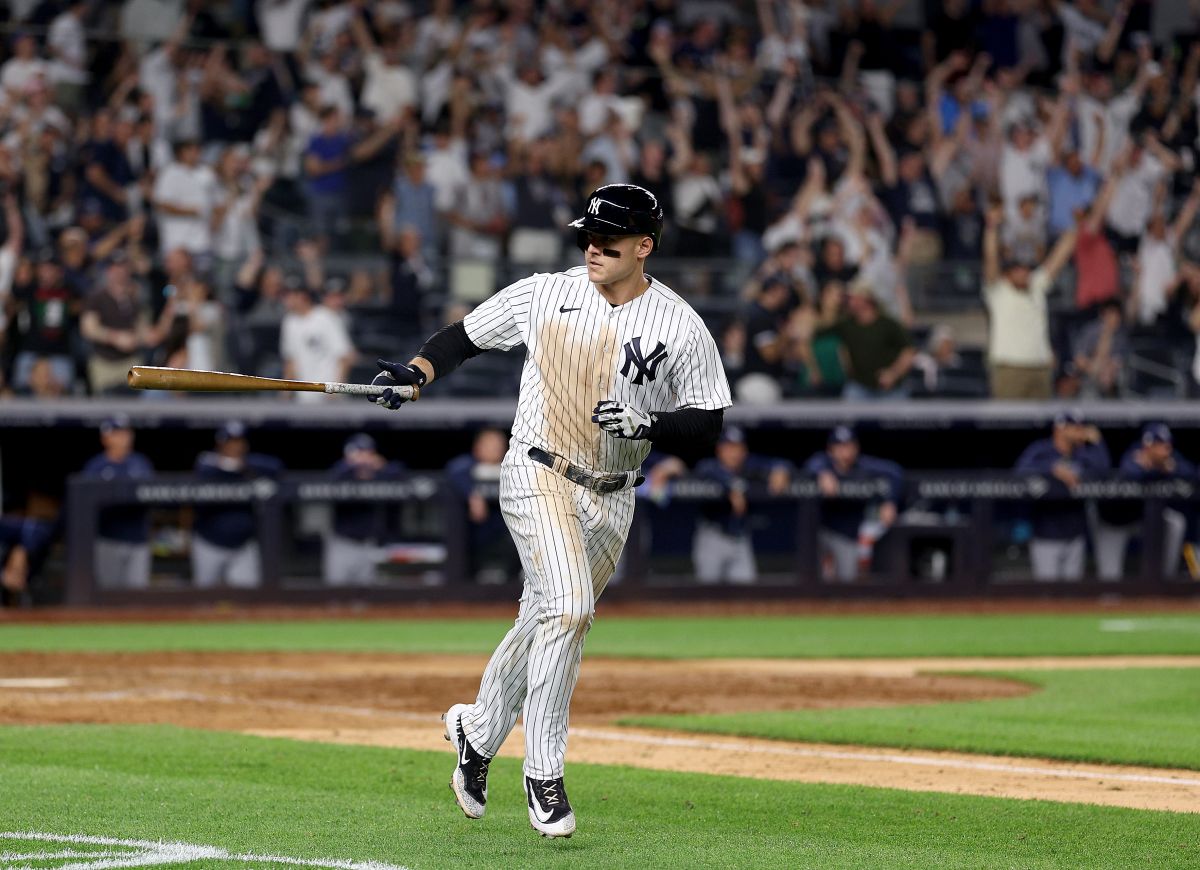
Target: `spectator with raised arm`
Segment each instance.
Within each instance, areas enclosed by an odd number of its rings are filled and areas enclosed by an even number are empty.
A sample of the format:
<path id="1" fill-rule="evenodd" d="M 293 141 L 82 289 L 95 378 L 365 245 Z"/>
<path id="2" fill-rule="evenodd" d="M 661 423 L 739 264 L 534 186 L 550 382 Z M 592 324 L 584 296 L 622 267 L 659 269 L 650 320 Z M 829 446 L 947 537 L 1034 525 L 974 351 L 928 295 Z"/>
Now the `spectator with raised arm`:
<path id="1" fill-rule="evenodd" d="M 1135 285 L 1128 302 L 1130 316 L 1140 327 L 1153 327 L 1166 310 L 1171 296 L 1176 292 L 1181 278 L 1178 262 L 1180 241 L 1192 224 L 1200 208 L 1200 180 L 1198 180 L 1173 223 L 1168 226 L 1166 218 L 1160 208 L 1150 219 L 1146 232 L 1141 237 L 1137 252 Z"/>
<path id="2" fill-rule="evenodd" d="M 208 267 L 213 245 L 211 218 L 216 190 L 216 178 L 210 167 L 200 162 L 200 144 L 194 140 L 182 140 L 175 145 L 175 160 L 163 169 L 156 179 L 153 195 L 153 203 L 158 216 L 158 232 L 162 256 L 179 248 L 187 251 L 201 272 Z"/>
<path id="3" fill-rule="evenodd" d="M 1075 304 L 1078 311 L 1088 311 L 1111 300 L 1117 299 L 1120 293 L 1120 270 L 1116 253 L 1104 229 L 1104 218 L 1125 166 L 1124 160 L 1118 160 L 1114 165 L 1113 171 L 1105 181 L 1098 194 L 1087 208 L 1075 208 L 1074 215 L 1077 230 L 1074 263 L 1076 275 Z"/>
<path id="4" fill-rule="evenodd" d="M 848 365 L 848 378 L 843 391 L 843 398 L 859 401 L 900 399 L 908 396 L 905 380 L 912 366 L 915 353 L 908 331 L 896 320 L 884 313 L 869 283 L 858 281 L 849 288 L 845 313 L 830 322 L 830 313 L 822 312 L 823 319 L 817 331 L 818 336 L 828 333 L 837 337 L 844 348 Z"/>
<path id="5" fill-rule="evenodd" d="M 1054 353 L 1051 347 L 1047 295 L 1059 273 L 1070 257 L 1075 245 L 1075 234 L 1072 229 L 1059 238 L 1046 260 L 1034 267 L 1014 261 L 1003 261 L 999 236 L 1004 214 L 1003 204 L 993 204 L 988 211 L 984 243 L 983 298 L 989 314 L 989 339 L 988 352 L 993 397 L 1007 399 L 1049 399 L 1053 392 Z"/>

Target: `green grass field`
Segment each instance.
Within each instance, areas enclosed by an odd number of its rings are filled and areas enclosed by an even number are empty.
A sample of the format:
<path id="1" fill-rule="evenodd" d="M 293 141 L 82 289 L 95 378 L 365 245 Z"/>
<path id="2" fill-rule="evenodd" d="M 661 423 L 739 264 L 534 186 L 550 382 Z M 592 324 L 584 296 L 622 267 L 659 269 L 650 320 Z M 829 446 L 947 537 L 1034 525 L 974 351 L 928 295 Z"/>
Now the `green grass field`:
<path id="1" fill-rule="evenodd" d="M 68 727 L 0 728 L 0 782 L 5 783 L 4 831 L 44 831 L 184 842 L 294 858 L 370 860 L 413 868 L 502 867 L 525 868 L 742 867 L 869 868 L 1068 868 L 1193 867 L 1200 864 L 1200 816 L 833 786 L 817 786 L 584 765 L 572 766 L 568 785 L 580 815 L 580 831 L 569 841 L 546 842 L 528 829 L 516 762 L 500 759 L 493 765 L 488 816 L 477 823 L 462 818 L 445 786 L 451 755 L 311 744 L 160 727 Z M 32 849 L 40 845 L 0 840 L 0 853 Z M 212 859 L 185 865 L 206 868 L 249 865 Z"/>
<path id="2" fill-rule="evenodd" d="M 1072 760 L 1200 769 L 1200 669 L 1123 669 L 1070 671 L 1021 671 L 994 675 L 1018 679 L 1040 687 L 1029 696 L 985 701 L 890 707 L 767 712 L 701 716 L 661 716 L 630 719 L 627 723 L 694 731 L 793 740 L 968 751 Z"/>
<path id="3" fill-rule="evenodd" d="M 653 618 L 606 617 L 601 611 L 587 641 L 587 654 L 663 658 L 730 657 L 844 657 L 1200 654 L 1200 614 L 1139 614 L 1133 617 L 1085 615 L 787 616 Z M 0 652 L 23 650 L 104 651 L 201 650 L 218 651 L 308 650 L 393 652 L 489 653 L 511 624 L 503 620 L 432 620 L 402 621 L 325 620 L 297 622 L 245 622 L 14 625 L 0 626 Z"/>
<path id="4" fill-rule="evenodd" d="M 488 818 L 476 823 L 461 817 L 446 786 L 452 755 L 305 743 L 157 726 L 0 727 L 0 866 L 48 870 L 78 859 L 16 858 L 55 850 L 85 856 L 116 849 L 107 867 L 129 866 L 116 846 L 55 844 L 3 836 L 18 831 L 168 841 L 292 859 L 370 861 L 411 868 L 513 867 L 1107 868 L 1200 866 L 1200 814 L 1161 813 L 1067 804 L 803 784 L 570 763 L 567 783 L 581 823 L 571 841 L 544 842 L 528 828 L 517 763 L 503 758 L 494 762 Z M 652 724 L 724 733 L 1131 762 L 1200 768 L 1200 675 L 1194 670 L 1145 668 L 1123 671 L 1019 671 L 1008 674 L 1040 687 L 1027 697 L 959 704 L 654 719 Z M 768 656 L 783 657 L 1122 655 L 1200 653 L 1200 615 L 1068 616 L 894 616 L 687 618 L 603 618 L 588 639 L 588 654 L 658 657 Z M 241 650 L 487 653 L 508 626 L 504 621 L 348 621 L 82 625 L 0 625 L 0 654 L 22 650 L 69 651 Z M 268 867 L 269 862 L 191 855 L 186 868 Z"/>

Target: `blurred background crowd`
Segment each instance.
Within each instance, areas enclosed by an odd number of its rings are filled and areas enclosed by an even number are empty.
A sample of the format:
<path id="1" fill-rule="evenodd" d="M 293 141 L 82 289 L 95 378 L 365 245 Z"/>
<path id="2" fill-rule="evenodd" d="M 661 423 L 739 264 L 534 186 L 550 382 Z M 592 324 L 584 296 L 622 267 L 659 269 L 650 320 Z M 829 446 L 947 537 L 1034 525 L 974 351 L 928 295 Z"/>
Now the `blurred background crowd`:
<path id="1" fill-rule="evenodd" d="M 324 380 L 370 380 L 375 355 L 394 356 L 518 276 L 571 264 L 576 256 L 563 227 L 597 185 L 630 180 L 658 193 L 669 224 L 649 270 L 690 298 L 717 336 L 739 402 L 766 403 L 789 397 L 1182 397 L 1195 394 L 1200 370 L 1200 235 L 1195 230 L 1200 4 L 1154 0 L 687 0 L 377 0 L 124 0 L 9 0 L 0 52 L 0 391 L 42 397 L 122 392 L 128 365 L 142 362 Z M 436 391 L 456 396 L 515 394 L 520 355 L 470 365 Z"/>

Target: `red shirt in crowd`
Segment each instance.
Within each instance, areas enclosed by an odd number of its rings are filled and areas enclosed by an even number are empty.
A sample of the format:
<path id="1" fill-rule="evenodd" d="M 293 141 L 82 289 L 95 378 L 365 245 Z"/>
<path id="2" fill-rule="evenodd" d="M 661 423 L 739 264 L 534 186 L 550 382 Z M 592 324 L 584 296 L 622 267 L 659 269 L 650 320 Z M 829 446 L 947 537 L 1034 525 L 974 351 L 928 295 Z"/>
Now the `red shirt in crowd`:
<path id="1" fill-rule="evenodd" d="M 1103 230 L 1092 232 L 1080 225 L 1074 253 L 1074 261 L 1077 274 L 1076 299 L 1077 308 L 1081 310 L 1087 309 L 1117 296 L 1119 289 L 1118 265 L 1116 255 Z"/>

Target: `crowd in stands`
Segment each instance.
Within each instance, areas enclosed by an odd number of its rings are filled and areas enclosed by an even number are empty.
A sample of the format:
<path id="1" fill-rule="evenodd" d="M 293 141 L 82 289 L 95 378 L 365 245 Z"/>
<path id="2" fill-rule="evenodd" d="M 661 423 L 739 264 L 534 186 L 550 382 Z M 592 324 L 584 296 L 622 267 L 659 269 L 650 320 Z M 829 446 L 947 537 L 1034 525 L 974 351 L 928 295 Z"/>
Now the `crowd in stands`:
<path id="1" fill-rule="evenodd" d="M 571 264 L 574 252 L 563 227 L 597 185 L 628 180 L 656 192 L 669 222 L 651 270 L 693 299 L 718 337 L 738 401 L 767 403 L 795 395 L 869 400 L 913 396 L 1029 398 L 1191 394 L 1200 375 L 1200 240 L 1195 233 L 1200 41 L 1187 30 L 1156 39 L 1156 0 L 930 0 L 914 21 L 899 0 L 613 0 L 376 0 L 260 0 L 213 4 L 190 0 L 9 0 L 0 52 L 1 388 L 5 395 L 98 395 L 125 389 L 124 372 L 134 361 L 328 380 L 369 380 L 375 354 L 394 355 L 520 274 Z M 437 392 L 472 389 L 449 379 Z"/>

